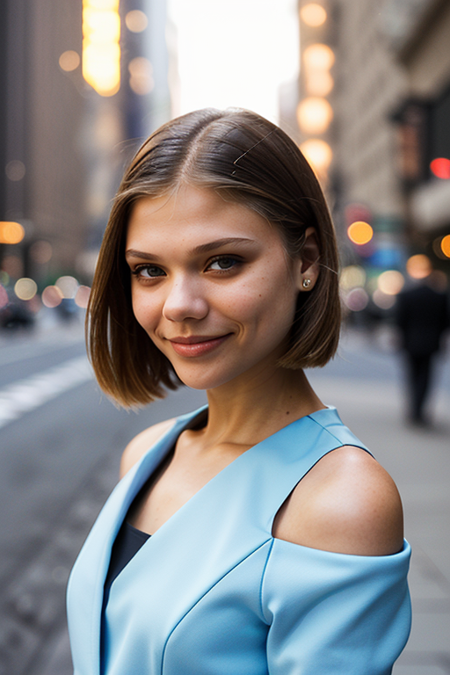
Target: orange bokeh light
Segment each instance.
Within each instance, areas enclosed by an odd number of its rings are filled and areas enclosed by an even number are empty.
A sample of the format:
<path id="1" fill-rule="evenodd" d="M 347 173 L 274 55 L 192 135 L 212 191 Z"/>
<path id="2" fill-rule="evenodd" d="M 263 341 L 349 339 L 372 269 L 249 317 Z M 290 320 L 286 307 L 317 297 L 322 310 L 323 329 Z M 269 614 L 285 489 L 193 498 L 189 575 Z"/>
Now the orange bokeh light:
<path id="1" fill-rule="evenodd" d="M 430 168 L 433 174 L 437 177 L 441 179 L 450 179 L 450 159 L 441 157 L 442 158 L 437 158 L 433 160 L 430 164 Z"/>
<path id="2" fill-rule="evenodd" d="M 334 65 L 335 57 L 333 50 L 328 45 L 317 43 L 309 46 L 304 50 L 303 57 L 304 63 L 307 69 L 327 71 Z"/>
<path id="3" fill-rule="evenodd" d="M 406 264 L 406 269 L 409 275 L 410 276 L 415 279 L 421 279 L 425 278 L 431 274 L 432 268 L 430 260 L 426 255 L 422 254 L 412 255 L 407 261 Z"/>
<path id="4" fill-rule="evenodd" d="M 350 225 L 347 231 L 348 236 L 351 241 L 355 244 L 360 245 L 364 245 L 371 241 L 373 237 L 373 230 L 371 226 L 367 222 L 363 221 L 356 221 Z"/>
<path id="5" fill-rule="evenodd" d="M 324 177 L 331 163 L 333 156 L 332 150 L 328 143 L 320 139 L 313 138 L 305 141 L 299 146 L 301 151 L 312 166 L 315 171 L 319 176 Z"/>
<path id="6" fill-rule="evenodd" d="M 440 246 L 442 252 L 446 257 L 450 258 L 450 235 L 445 235 L 441 241 Z"/>
<path id="7" fill-rule="evenodd" d="M 324 24 L 327 18 L 327 13 L 325 9 L 319 4 L 315 3 L 309 3 L 301 8 L 300 12 L 300 16 L 303 22 L 307 25 L 313 27 L 318 27 Z"/>
<path id="8" fill-rule="evenodd" d="M 0 244 L 11 244 L 11 245 L 20 243 L 23 239 L 25 235 L 25 231 L 22 225 L 16 222 L 2 221 L 4 222 L 0 222 Z"/>
<path id="9" fill-rule="evenodd" d="M 325 98 L 317 97 L 308 97 L 300 102 L 297 108 L 297 121 L 302 131 L 308 134 L 320 134 L 324 133 L 331 123 L 333 116 L 333 111 L 329 103 Z"/>
<path id="10" fill-rule="evenodd" d="M 313 70 L 306 74 L 305 82 L 306 91 L 312 96 L 320 96 L 318 97 L 326 96 L 331 92 L 334 86 L 334 81 L 329 72 L 325 70 Z"/>
<path id="11" fill-rule="evenodd" d="M 69 50 L 62 53 L 59 59 L 59 65 L 63 71 L 70 72 L 76 70 L 80 64 L 81 60 L 79 54 L 75 51 Z"/>

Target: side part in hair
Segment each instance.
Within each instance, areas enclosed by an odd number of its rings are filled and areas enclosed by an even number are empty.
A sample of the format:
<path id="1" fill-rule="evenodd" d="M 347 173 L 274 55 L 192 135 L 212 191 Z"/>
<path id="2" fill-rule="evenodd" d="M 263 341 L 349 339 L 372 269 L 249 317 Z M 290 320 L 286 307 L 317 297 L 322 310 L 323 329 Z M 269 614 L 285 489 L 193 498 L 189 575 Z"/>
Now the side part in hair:
<path id="1" fill-rule="evenodd" d="M 322 366 L 334 355 L 338 344 L 340 325 L 340 308 L 337 277 L 338 261 L 334 229 L 322 191 L 311 168 L 294 142 L 278 127 L 255 113 L 239 109 L 218 110 L 206 109 L 187 114 L 167 123 L 150 136 L 136 154 L 125 174 L 116 196 L 104 237 L 93 283 L 86 326 L 88 351 L 98 381 L 104 391 L 125 407 L 145 404 L 165 394 L 165 389 L 175 389 L 180 383 L 169 361 L 154 345 L 134 317 L 131 302 L 130 274 L 124 254 L 127 225 L 134 203 L 142 197 L 158 197 L 175 192 L 182 183 L 212 189 L 225 199 L 240 203 L 258 213 L 279 230 L 290 257 L 301 256 L 307 227 L 314 226 L 320 255 L 320 274 L 314 288 L 308 293 L 300 292 L 288 351 L 280 361 L 282 368 L 295 369 Z"/>

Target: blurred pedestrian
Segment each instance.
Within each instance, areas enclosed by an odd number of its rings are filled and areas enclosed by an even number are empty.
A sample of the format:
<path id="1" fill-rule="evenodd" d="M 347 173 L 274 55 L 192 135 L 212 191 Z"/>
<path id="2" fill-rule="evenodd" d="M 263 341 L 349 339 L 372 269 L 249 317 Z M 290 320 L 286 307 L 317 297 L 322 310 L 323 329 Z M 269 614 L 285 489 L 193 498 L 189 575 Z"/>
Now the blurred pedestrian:
<path id="1" fill-rule="evenodd" d="M 248 110 L 199 110 L 167 123 L 146 141 L 127 170 L 114 204 L 100 254 L 89 305 L 89 353 L 101 387 L 125 407 L 146 404 L 182 384 L 207 391 L 209 406 L 143 430 L 126 448 L 122 462 L 122 478 L 101 513 L 75 565 L 68 588 L 69 629 L 76 675 L 131 675 L 295 675 L 387 675 L 407 640 L 410 624 L 410 606 L 406 578 L 411 548 L 403 539 L 402 507 L 392 479 L 344 424 L 334 408 L 323 404 L 309 385 L 303 368 L 323 365 L 336 353 L 340 324 L 336 240 L 326 203 L 314 173 L 294 142 L 278 127 Z"/>
<path id="2" fill-rule="evenodd" d="M 430 265 L 428 274 L 421 281 L 417 281 L 414 285 L 400 294 L 397 299 L 396 310 L 396 319 L 401 335 L 401 344 L 404 354 L 406 373 L 406 382 L 408 413 L 409 420 L 414 424 L 425 425 L 429 424 L 429 419 L 425 412 L 431 388 L 435 357 L 442 345 L 442 336 L 450 324 L 449 313 L 449 304 L 447 295 L 442 289 L 439 273 L 433 272 Z"/>

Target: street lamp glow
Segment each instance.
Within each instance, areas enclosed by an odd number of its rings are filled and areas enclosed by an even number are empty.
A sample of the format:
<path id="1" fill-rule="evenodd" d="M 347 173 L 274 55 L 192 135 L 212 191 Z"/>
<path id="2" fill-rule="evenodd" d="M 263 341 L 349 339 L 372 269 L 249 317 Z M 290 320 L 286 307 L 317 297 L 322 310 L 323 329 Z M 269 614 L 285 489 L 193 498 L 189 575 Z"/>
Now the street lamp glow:
<path id="1" fill-rule="evenodd" d="M 147 27 L 148 23 L 148 19 L 146 15 L 143 11 L 139 10 L 131 10 L 126 14 L 125 18 L 125 22 L 127 27 L 130 32 L 137 33 L 143 32 Z"/>
<path id="2" fill-rule="evenodd" d="M 328 70 L 334 65 L 335 57 L 333 50 L 328 45 L 317 43 L 309 46 L 303 51 L 303 60 L 306 67 L 313 70 Z"/>
<path id="3" fill-rule="evenodd" d="M 322 6 L 317 3 L 309 3 L 301 8 L 300 12 L 300 16 L 303 22 L 307 25 L 311 27 L 318 27 L 324 24 L 327 19 L 327 12 Z"/>
<path id="4" fill-rule="evenodd" d="M 356 221 L 350 225 L 347 231 L 348 237 L 354 244 L 359 245 L 364 245 L 370 242 L 373 237 L 373 230 L 369 223 L 362 221 Z"/>
<path id="5" fill-rule="evenodd" d="M 76 51 L 72 50 L 67 50 L 60 55 L 59 61 L 59 65 L 62 70 L 66 72 L 71 72 L 77 69 L 80 64 L 80 56 Z"/>
<path id="6" fill-rule="evenodd" d="M 448 258 L 450 258 L 450 235 L 447 235 L 442 238 L 440 245 L 441 250 L 444 255 Z"/>
<path id="7" fill-rule="evenodd" d="M 328 143 L 320 139 L 311 138 L 307 140 L 300 145 L 300 149 L 315 171 L 320 176 L 324 176 L 326 173 L 331 163 L 333 155 L 331 148 Z"/>
<path id="8" fill-rule="evenodd" d="M 8 244 L 12 245 L 20 243 L 23 239 L 25 235 L 25 231 L 23 227 L 20 223 L 8 221 L 0 221 L 0 244 Z"/>
<path id="9" fill-rule="evenodd" d="M 31 300 L 36 295 L 37 291 L 37 286 L 36 282 L 32 279 L 24 277 L 17 281 L 14 287 L 14 291 L 17 297 L 22 300 Z"/>
<path id="10" fill-rule="evenodd" d="M 313 135 L 317 134 L 321 134 L 325 132 L 331 123 L 333 116 L 333 111 L 331 106 L 325 98 L 317 97 L 309 97 L 302 100 L 297 107 L 297 120 L 300 128 L 304 133 Z"/>
<path id="11" fill-rule="evenodd" d="M 378 278 L 378 288 L 383 294 L 388 295 L 397 295 L 402 289 L 406 280 L 404 278 L 400 271 L 394 270 L 387 270 L 381 274 Z"/>
<path id="12" fill-rule="evenodd" d="M 305 85 L 307 93 L 312 96 L 317 96 L 321 97 L 326 96 L 331 92 L 334 86 L 334 80 L 328 71 L 324 70 L 314 70 L 306 73 L 305 80 Z"/>
<path id="13" fill-rule="evenodd" d="M 120 59 L 121 55 L 120 44 L 121 26 L 119 12 L 119 0 L 83 0 L 83 58 L 82 70 L 84 79 L 102 96 L 112 96 L 120 89 Z"/>
<path id="14" fill-rule="evenodd" d="M 406 265 L 406 269 L 409 275 L 410 276 L 415 279 L 421 279 L 425 278 L 429 276 L 432 270 L 430 259 L 426 255 L 422 254 L 417 254 L 412 256 L 407 260 Z"/>

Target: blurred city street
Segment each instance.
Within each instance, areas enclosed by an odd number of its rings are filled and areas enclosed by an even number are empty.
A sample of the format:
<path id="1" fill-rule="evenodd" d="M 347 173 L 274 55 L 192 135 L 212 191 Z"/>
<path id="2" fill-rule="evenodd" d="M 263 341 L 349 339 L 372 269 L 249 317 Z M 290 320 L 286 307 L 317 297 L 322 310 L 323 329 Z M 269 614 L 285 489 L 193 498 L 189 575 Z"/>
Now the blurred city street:
<path id="1" fill-rule="evenodd" d="M 404 503 L 405 535 L 413 547 L 410 581 L 414 624 L 408 645 L 394 668 L 394 675 L 450 675 L 450 329 L 445 352 L 437 360 L 428 425 L 412 426 L 407 420 L 404 365 L 393 323 L 403 330 L 405 351 L 407 328 L 425 342 L 434 322 L 436 345 L 450 320 L 434 311 L 430 295 L 444 307 L 450 298 L 450 2 L 443 0 L 87 0 L 66 3 L 59 0 L 0 0 L 0 516 L 0 675 L 72 675 L 65 611 L 65 591 L 70 569 L 95 518 L 117 480 L 120 456 L 128 441 L 151 424 L 197 408 L 207 400 L 204 392 L 183 388 L 137 413 L 117 409 L 99 389 L 86 358 L 83 322 L 104 233 L 123 171 L 146 138 L 169 120 L 201 108 L 245 108 L 263 115 L 291 137 L 312 167 L 325 194 L 335 228 L 340 258 L 339 291 L 348 325 L 335 361 L 307 375 L 324 403 L 336 406 L 344 422 L 358 435 L 397 482 Z M 427 314 L 399 322 L 405 296 L 415 289 L 422 293 Z M 436 346 L 422 347 L 409 360 L 431 355 Z M 412 295 L 410 318 L 420 306 Z"/>
<path id="2" fill-rule="evenodd" d="M 82 324 L 45 326 L 34 336 L 0 334 L 0 506 L 4 515 L 0 522 L 0 611 L 2 618 L 0 633 L 0 675 L 72 675 L 65 621 L 64 596 L 68 573 L 90 527 L 117 478 L 118 460 L 125 445 L 138 431 L 159 420 L 193 409 L 205 402 L 204 393 L 183 389 L 137 414 L 117 410 L 100 392 L 91 375 L 85 359 Z M 338 357 L 323 370 L 308 373 L 323 402 L 337 406 L 343 420 L 363 440 L 398 483 L 405 507 L 406 536 L 414 549 L 410 581 L 414 615 L 411 639 L 393 671 L 397 675 L 442 675 L 450 672 L 450 540 L 449 536 L 450 498 L 448 487 L 450 476 L 450 361 L 441 360 L 433 408 L 433 425 L 429 428 L 408 427 L 404 422 L 401 362 L 392 345 L 391 334 L 384 329 L 379 333 L 347 332 L 344 336 Z"/>

